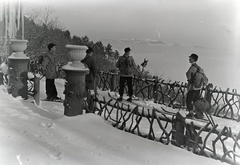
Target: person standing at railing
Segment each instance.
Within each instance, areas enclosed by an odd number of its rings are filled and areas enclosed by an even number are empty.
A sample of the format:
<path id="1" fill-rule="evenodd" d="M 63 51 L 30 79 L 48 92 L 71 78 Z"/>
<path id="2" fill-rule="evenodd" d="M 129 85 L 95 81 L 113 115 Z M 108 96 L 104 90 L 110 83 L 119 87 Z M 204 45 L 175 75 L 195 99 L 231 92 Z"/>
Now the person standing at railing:
<path id="1" fill-rule="evenodd" d="M 85 65 L 85 68 L 86 66 L 89 70 L 89 72 L 85 77 L 85 84 L 87 89 L 91 95 L 95 95 L 94 94 L 96 91 L 96 84 L 95 84 L 97 73 L 96 64 L 94 58 L 92 57 L 93 53 L 93 50 L 90 46 L 86 51 L 86 55 L 84 59 L 80 61 Z"/>
<path id="2" fill-rule="evenodd" d="M 187 80 L 188 81 L 187 92 L 186 101 L 187 109 L 189 112 L 187 116 L 185 117 L 192 118 L 192 117 L 199 118 L 203 118 L 204 116 L 202 111 L 200 111 L 200 109 L 195 108 L 196 112 L 195 116 L 194 113 L 194 105 L 196 102 L 197 101 L 201 99 L 201 94 L 200 92 L 203 87 L 203 86 L 207 85 L 208 81 L 208 79 L 205 74 L 202 68 L 196 63 L 198 59 L 198 55 L 194 54 L 191 54 L 189 57 L 189 63 L 191 63 L 191 65 L 186 74 Z"/>
<path id="3" fill-rule="evenodd" d="M 89 69 L 89 73 L 85 76 L 85 83 L 86 87 L 87 99 L 88 107 L 90 111 L 93 111 L 94 105 L 93 97 L 92 96 L 96 97 L 97 93 L 96 82 L 97 70 L 95 61 L 93 57 L 93 53 L 94 53 L 92 48 L 90 46 L 86 51 L 86 55 L 84 59 L 80 61 Z"/>
<path id="4" fill-rule="evenodd" d="M 128 96 L 130 97 L 126 100 L 130 102 L 132 101 L 133 91 L 133 85 L 132 81 L 133 77 L 133 69 L 136 70 L 136 65 L 134 60 L 132 56 L 130 56 L 131 51 L 132 50 L 128 47 L 124 49 L 124 54 L 121 56 L 119 58 L 116 64 L 116 67 L 119 69 L 120 73 L 119 72 L 120 78 L 120 83 L 119 81 L 120 87 L 119 92 L 120 98 L 119 96 L 118 101 L 122 101 L 123 97 L 125 82 L 127 82 L 128 92 Z"/>
<path id="5" fill-rule="evenodd" d="M 55 44 L 51 43 L 47 45 L 49 51 L 48 54 L 43 57 L 42 65 L 44 74 L 46 78 L 46 93 L 47 97 L 46 100 L 51 101 L 59 101 L 62 99 L 56 96 L 58 95 L 57 90 L 55 84 L 55 79 L 57 78 L 56 67 L 57 62 L 55 58 L 56 47 Z"/>

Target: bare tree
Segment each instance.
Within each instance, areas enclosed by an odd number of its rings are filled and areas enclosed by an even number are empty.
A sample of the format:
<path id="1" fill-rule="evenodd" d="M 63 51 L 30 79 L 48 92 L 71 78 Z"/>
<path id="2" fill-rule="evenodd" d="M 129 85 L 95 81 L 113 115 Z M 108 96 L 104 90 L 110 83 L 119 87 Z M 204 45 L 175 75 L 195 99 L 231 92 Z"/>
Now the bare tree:
<path id="1" fill-rule="evenodd" d="M 61 30 L 63 30 L 65 29 L 61 22 L 60 24 L 59 18 L 55 15 L 55 10 L 52 6 L 46 5 L 42 8 L 27 8 L 25 11 L 25 16 L 32 20 L 37 24 L 43 26 L 41 25 L 46 25 L 47 28 L 53 28 L 53 29 L 57 28 Z"/>

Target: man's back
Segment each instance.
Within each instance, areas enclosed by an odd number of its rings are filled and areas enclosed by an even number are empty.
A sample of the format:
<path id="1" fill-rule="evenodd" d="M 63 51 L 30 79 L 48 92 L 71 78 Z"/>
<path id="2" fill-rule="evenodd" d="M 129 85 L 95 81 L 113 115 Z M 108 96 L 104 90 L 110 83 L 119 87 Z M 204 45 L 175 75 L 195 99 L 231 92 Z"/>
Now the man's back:
<path id="1" fill-rule="evenodd" d="M 44 56 L 42 63 L 43 69 L 45 73 L 46 78 L 51 79 L 55 79 L 57 77 L 56 72 L 56 63 L 54 55 L 49 52 L 48 54 Z"/>
<path id="2" fill-rule="evenodd" d="M 134 60 L 132 56 L 128 56 L 125 55 L 121 56 L 120 56 L 116 64 L 116 67 L 119 68 L 120 74 L 120 76 L 131 76 L 134 68 L 136 68 L 136 65 Z"/>

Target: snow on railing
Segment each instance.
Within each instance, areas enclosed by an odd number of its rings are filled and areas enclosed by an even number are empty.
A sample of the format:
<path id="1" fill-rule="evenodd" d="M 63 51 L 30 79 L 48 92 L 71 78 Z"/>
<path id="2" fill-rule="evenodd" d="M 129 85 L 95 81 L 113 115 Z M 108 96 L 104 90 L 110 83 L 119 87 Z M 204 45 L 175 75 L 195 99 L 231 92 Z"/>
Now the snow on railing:
<path id="1" fill-rule="evenodd" d="M 230 127 L 222 127 L 217 124 L 213 126 L 208 121 L 208 123 L 196 121 L 189 119 L 180 118 L 178 113 L 169 112 L 163 109 L 149 108 L 131 104 L 120 103 L 114 99 L 104 97 L 100 100 L 95 100 L 96 102 L 95 110 L 92 112 L 97 113 L 105 119 L 111 122 L 113 126 L 117 128 L 137 135 L 151 140 L 160 142 L 167 145 L 171 142 L 172 144 L 182 148 L 186 148 L 196 154 L 201 155 L 219 160 L 227 163 L 236 165 L 240 163 L 240 146 L 239 142 L 240 138 L 240 132 L 233 131 Z"/>
<path id="2" fill-rule="evenodd" d="M 173 81 L 167 81 L 163 79 L 145 79 L 137 77 L 134 77 L 133 86 L 135 96 L 140 97 L 144 99 L 150 100 L 154 100 L 155 103 L 163 104 L 175 108 L 186 108 L 185 103 L 186 96 L 187 90 L 187 84 L 182 82 Z M 215 88 L 210 90 L 211 94 L 211 99 L 210 99 L 212 107 L 211 111 L 213 116 L 229 119 L 237 121 L 240 121 L 240 93 L 239 95 L 235 89 L 231 93 L 229 88 L 225 92 L 220 88 L 215 87 Z M 105 90 L 118 91 L 119 87 L 119 78 L 118 74 L 109 72 L 99 72 L 98 81 L 98 86 L 101 90 Z M 203 95 L 205 92 L 205 88 L 201 91 Z"/>
<path id="3" fill-rule="evenodd" d="M 170 113 L 162 109 L 153 108 L 149 109 L 145 107 L 129 105 L 117 102 L 116 100 L 103 97 L 102 99 L 92 99 L 90 104 L 86 103 L 90 107 L 86 110 L 89 112 L 97 113 L 102 116 L 107 120 L 112 122 L 113 126 L 125 131 L 136 134 L 140 136 L 151 140 L 158 141 L 167 145 L 171 142 L 172 144 L 189 149 L 195 153 L 223 161 L 232 164 L 240 164 L 240 145 L 238 141 L 240 140 L 240 132 L 233 131 L 230 127 L 220 127 L 219 125 L 211 126 L 210 122 L 206 123 L 201 123 L 191 120 L 177 120 L 177 113 Z M 156 103 L 179 109 L 185 107 L 184 101 L 185 103 L 186 84 L 178 82 L 165 81 L 164 79 L 158 80 L 148 80 L 134 77 L 134 81 L 135 95 L 136 95 L 145 99 L 152 99 Z M 215 117 L 216 116 L 239 121 L 239 109 L 240 103 L 239 94 L 235 91 L 231 92 L 227 91 L 217 90 L 215 87 L 212 91 L 211 101 L 213 106 L 217 106 L 214 112 Z M 111 73 L 105 73 L 101 72 L 99 75 L 98 87 L 104 90 L 111 90 L 116 91 L 118 88 L 118 75 Z M 32 90 L 33 83 L 29 86 Z"/>

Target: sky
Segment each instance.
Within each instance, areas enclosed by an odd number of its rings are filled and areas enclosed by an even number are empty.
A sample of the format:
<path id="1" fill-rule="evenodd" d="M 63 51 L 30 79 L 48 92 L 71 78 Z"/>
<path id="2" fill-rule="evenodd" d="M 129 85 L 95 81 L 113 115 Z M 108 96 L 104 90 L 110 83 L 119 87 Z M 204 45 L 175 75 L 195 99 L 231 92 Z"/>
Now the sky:
<path id="1" fill-rule="evenodd" d="M 110 122 L 97 115 L 91 114 L 86 114 L 73 117 L 64 116 L 63 103 L 43 102 L 38 106 L 32 103 L 33 99 L 24 100 L 20 97 L 14 98 L 3 90 L 5 88 L 2 84 L 0 87 L 0 140 L 0 164 L 21 165 L 30 165 L 34 164 L 39 165 L 64 165 L 68 164 L 75 165 L 104 165 L 108 164 L 117 165 L 157 165 L 161 164 L 174 165 L 178 164 L 181 165 L 200 165 L 204 164 L 211 165 L 227 165 L 219 161 L 194 154 L 192 152 L 170 145 L 165 145 L 159 142 L 152 141 L 117 129 L 112 126 Z M 59 94 L 62 98 L 64 87 L 64 80 L 57 79 L 56 83 Z M 45 83 L 44 77 L 41 81 L 41 99 L 46 95 L 44 89 Z"/>
<path id="2" fill-rule="evenodd" d="M 87 36 L 95 42 L 102 41 L 105 45 L 109 43 L 121 54 L 123 54 L 123 49 L 128 46 L 132 48 L 131 54 L 138 65 L 146 58 L 149 60 L 146 70 L 155 75 L 162 75 L 164 79 L 169 79 L 186 82 L 186 78 L 185 74 L 190 65 L 188 61 L 188 57 L 191 53 L 195 53 L 199 55 L 199 59 L 198 63 L 205 71 L 211 83 L 226 90 L 227 87 L 240 90 L 240 52 L 239 48 L 240 40 L 240 2 L 236 0 L 154 0 L 78 0 L 54 0 L 50 1 L 44 0 L 35 1 L 31 2 L 26 0 L 26 6 L 40 7 L 46 5 L 52 6 L 55 11 L 55 15 L 58 17 L 64 28 L 69 30 L 72 35 L 83 36 Z"/>

